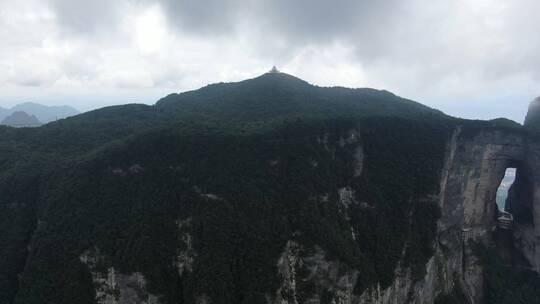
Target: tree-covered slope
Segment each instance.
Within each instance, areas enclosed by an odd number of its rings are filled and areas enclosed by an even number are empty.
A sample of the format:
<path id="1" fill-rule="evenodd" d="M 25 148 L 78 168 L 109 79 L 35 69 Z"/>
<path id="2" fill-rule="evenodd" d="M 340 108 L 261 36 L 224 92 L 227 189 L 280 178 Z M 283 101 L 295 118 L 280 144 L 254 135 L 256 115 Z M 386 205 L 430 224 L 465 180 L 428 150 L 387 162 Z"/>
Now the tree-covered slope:
<path id="1" fill-rule="evenodd" d="M 33 195 L 38 210 L 27 214 L 34 217 L 33 235 L 15 303 L 93 303 L 94 295 L 89 272 L 79 259 L 86 251 L 98 248 L 106 268 L 111 265 L 123 272 L 141 272 L 148 281 L 148 291 L 162 296 L 163 303 L 195 303 L 198 295 L 205 293 L 216 303 L 263 303 L 266 296 L 279 288 L 280 280 L 276 262 L 288 239 L 304 245 L 306 251 L 321 247 L 330 259 L 336 259 L 362 274 L 356 286 L 358 293 L 377 282 L 387 285 L 391 282 L 394 269 L 400 261 L 422 273 L 423 265 L 431 253 L 437 215 L 436 203 L 427 195 L 435 193 L 447 132 L 439 126 L 392 119 L 367 119 L 361 123 L 346 121 L 294 121 L 280 126 L 267 133 L 252 135 L 230 135 L 207 131 L 170 128 L 150 132 L 105 147 L 69 165 L 51 168 L 37 178 L 41 187 L 27 196 Z M 191 271 L 180 277 L 173 261 L 184 246 L 177 223 L 189 220 L 195 258 Z M 341 205 L 338 191 L 348 187 L 357 193 L 357 200 L 368 206 L 352 204 L 346 211 Z M 354 176 L 355 154 L 361 144 L 368 159 L 362 176 Z M 338 144 L 354 128 L 361 130 L 362 140 Z M 315 286 L 302 286 L 306 293 Z"/>

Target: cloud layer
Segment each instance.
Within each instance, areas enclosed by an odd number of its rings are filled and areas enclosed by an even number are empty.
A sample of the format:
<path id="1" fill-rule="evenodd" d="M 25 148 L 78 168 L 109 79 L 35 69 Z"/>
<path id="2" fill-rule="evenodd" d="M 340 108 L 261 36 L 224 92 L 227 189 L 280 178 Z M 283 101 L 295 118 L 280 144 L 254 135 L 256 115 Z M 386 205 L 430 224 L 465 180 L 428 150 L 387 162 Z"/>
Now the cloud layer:
<path id="1" fill-rule="evenodd" d="M 317 84 L 383 88 L 461 116 L 486 118 L 500 116 L 521 120 L 529 100 L 540 93 L 540 37 L 537 33 L 540 21 L 535 15 L 540 9 L 538 0 L 457 0 L 453 1 L 343 0 L 328 1 L 316 0 L 275 1 L 253 0 L 119 0 L 115 1 L 101 0 L 88 1 L 74 0 L 0 0 L 0 93 L 0 105 L 25 99 L 49 101 L 53 103 L 70 103 L 84 109 L 103 105 L 110 102 L 121 103 L 136 101 L 151 102 L 166 93 L 196 88 L 211 82 L 238 80 L 260 74 L 275 64 L 283 70 Z"/>

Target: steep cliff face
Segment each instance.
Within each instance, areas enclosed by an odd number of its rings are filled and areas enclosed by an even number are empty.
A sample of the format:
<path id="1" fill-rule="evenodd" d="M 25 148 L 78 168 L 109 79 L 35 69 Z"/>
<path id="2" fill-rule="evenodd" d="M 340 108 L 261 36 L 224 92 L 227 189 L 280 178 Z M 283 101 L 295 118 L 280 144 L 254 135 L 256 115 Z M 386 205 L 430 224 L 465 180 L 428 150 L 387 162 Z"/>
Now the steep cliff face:
<path id="1" fill-rule="evenodd" d="M 485 267 L 501 266 L 507 271 L 512 271 L 513 267 L 538 272 L 539 258 L 539 207 L 540 180 L 538 174 L 540 167 L 540 147 L 535 127 L 540 111 L 540 99 L 536 99 L 531 105 L 524 128 L 512 128 L 486 125 L 480 128 L 469 125 L 458 126 L 447 147 L 445 168 L 442 173 L 440 199 L 441 217 L 438 223 L 438 240 L 435 254 L 427 268 L 430 290 L 440 295 L 451 294 L 460 294 L 470 303 L 483 303 L 490 300 L 487 294 L 486 273 L 490 272 Z M 496 192 L 507 168 L 517 168 L 517 178 L 512 188 L 505 208 L 514 214 L 514 226 L 510 233 L 497 228 L 497 219 Z M 506 260 L 498 262 L 503 265 L 485 265 L 483 253 L 479 252 L 478 245 L 491 249 L 490 254 L 507 256 Z M 425 299 L 417 298 L 413 303 L 431 303 Z"/>
<path id="2" fill-rule="evenodd" d="M 540 271 L 540 202 L 540 171 L 540 97 L 531 102 L 524 126 L 526 130 L 526 148 L 524 157 L 518 165 L 516 180 L 509 193 L 509 198 L 507 201 L 507 205 L 515 215 L 515 222 L 513 232 L 513 237 L 515 245 L 526 258 L 533 268 L 538 272 Z"/>
<path id="3" fill-rule="evenodd" d="M 478 257 L 471 248 L 476 242 L 488 245 L 492 243 L 493 234 L 497 227 L 497 219 L 496 192 L 507 167 L 524 159 L 525 147 L 524 138 L 520 132 L 511 132 L 503 130 L 480 130 L 476 132 L 458 127 L 449 146 L 446 167 L 443 175 L 440 205 L 442 212 L 442 216 L 439 222 L 439 244 L 438 249 L 439 257 L 443 257 L 446 268 L 443 272 L 450 276 L 443 281 L 446 285 L 445 291 L 450 292 L 448 283 L 459 282 L 472 303 L 481 303 L 484 297 L 483 290 L 483 269 Z"/>
<path id="4" fill-rule="evenodd" d="M 532 268 L 538 269 L 539 251 L 537 222 L 540 217 L 538 209 L 539 180 L 540 148 L 534 133 L 528 132 L 520 128 L 510 128 L 487 125 L 481 127 L 468 125 L 460 125 L 454 131 L 447 145 L 444 168 L 441 175 L 440 188 L 438 199 L 441 210 L 441 217 L 438 222 L 437 237 L 434 254 L 426 265 L 425 275 L 420 279 L 411 277 L 409 268 L 398 266 L 395 270 L 395 277 L 391 285 L 385 288 L 371 287 L 358 296 L 350 294 L 346 303 L 433 303 L 443 295 L 457 294 L 470 303 L 484 303 L 486 299 L 485 280 L 486 267 L 476 247 L 480 244 L 485 247 L 497 250 L 508 250 L 508 248 L 496 248 L 498 210 L 496 204 L 496 192 L 507 168 L 513 167 L 518 169 L 518 178 L 513 188 L 513 196 L 521 198 L 507 204 L 507 209 L 520 203 L 527 221 L 520 222 L 518 214 L 513 231 L 513 241 L 518 253 L 524 256 Z M 341 197 L 348 202 L 352 196 L 349 191 L 343 191 Z"/>
<path id="5" fill-rule="evenodd" d="M 494 242 L 494 234 L 497 228 L 497 207 L 495 201 L 497 189 L 506 169 L 523 163 L 526 158 L 527 144 L 526 138 L 521 130 L 509 130 L 493 128 L 472 129 L 466 126 L 459 126 L 454 132 L 447 146 L 444 169 L 441 175 L 440 193 L 438 198 L 442 216 L 439 221 L 435 253 L 426 265 L 426 274 L 420 279 L 414 279 L 407 268 L 398 267 L 395 272 L 396 278 L 387 289 L 372 288 L 349 303 L 386 303 L 390 304 L 405 303 L 434 303 L 437 298 L 443 295 L 456 293 L 463 294 L 470 303 L 484 303 L 484 268 L 474 247 L 478 243 L 491 247 Z"/>

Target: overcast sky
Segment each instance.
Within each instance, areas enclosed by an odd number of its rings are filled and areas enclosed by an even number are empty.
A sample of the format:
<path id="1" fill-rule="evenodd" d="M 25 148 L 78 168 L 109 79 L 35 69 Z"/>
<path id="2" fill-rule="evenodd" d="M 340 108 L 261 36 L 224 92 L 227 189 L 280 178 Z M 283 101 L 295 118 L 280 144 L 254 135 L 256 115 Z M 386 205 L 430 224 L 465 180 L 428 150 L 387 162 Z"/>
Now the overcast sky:
<path id="1" fill-rule="evenodd" d="M 529 101 L 540 94 L 540 0 L 331 0 L 96 0 L 0 0 L 0 106 L 7 107 L 23 101 L 32 101 L 47 104 L 68 104 L 86 110 L 107 105 L 135 102 L 150 103 L 169 93 L 195 89 L 210 83 L 242 80 L 262 74 L 274 65 L 283 71 L 322 86 L 370 87 L 387 90 L 461 117 L 486 119 L 503 116 L 522 122 Z"/>

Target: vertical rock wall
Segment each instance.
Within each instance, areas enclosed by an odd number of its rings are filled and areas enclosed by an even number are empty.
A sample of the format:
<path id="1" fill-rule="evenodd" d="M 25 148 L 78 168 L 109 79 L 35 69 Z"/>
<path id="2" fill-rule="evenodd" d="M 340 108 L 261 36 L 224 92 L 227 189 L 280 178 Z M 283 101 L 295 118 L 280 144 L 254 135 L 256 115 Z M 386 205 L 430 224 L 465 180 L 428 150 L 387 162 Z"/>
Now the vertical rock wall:
<path id="1" fill-rule="evenodd" d="M 434 303 L 437 296 L 451 293 L 459 289 L 471 304 L 484 303 L 484 270 L 478 253 L 475 249 L 475 244 L 480 243 L 491 247 L 494 243 L 494 233 L 497 228 L 497 216 L 496 193 L 507 168 L 518 166 L 529 167 L 530 171 L 539 172 L 538 177 L 534 174 L 530 177 L 534 185 L 540 185 L 540 152 L 540 145 L 534 146 L 522 130 L 487 126 L 483 128 L 463 126 L 456 128 L 448 144 L 444 167 L 441 177 L 439 199 L 441 215 L 438 225 L 438 234 L 435 253 L 426 266 L 426 274 L 421 280 L 414 280 L 408 269 L 397 266 L 394 283 L 385 289 L 375 286 L 365 291 L 360 295 L 354 295 L 353 290 L 344 287 L 336 290 L 346 296 L 333 298 L 335 303 L 362 303 L 395 304 L 410 303 L 423 304 Z M 316 256 L 302 256 L 299 244 L 289 242 L 278 264 L 284 282 L 277 294 L 275 303 L 297 303 L 294 290 L 298 280 L 295 270 L 306 266 L 306 261 L 312 261 L 314 269 L 328 268 L 334 261 L 326 261 L 323 254 Z M 533 265 L 538 265 L 540 250 L 536 251 L 537 246 L 535 229 L 532 225 L 526 229 L 520 230 L 520 248 Z M 340 201 L 345 205 L 354 202 L 354 195 L 347 187 L 339 190 Z M 352 275 L 342 272 L 333 276 L 335 278 L 346 277 L 354 281 L 356 277 L 362 274 L 353 270 Z M 531 204 L 533 210 L 535 221 L 540 220 L 540 204 Z M 535 186 L 533 201 L 540 201 L 540 187 Z M 320 282 L 328 282 L 328 273 L 319 273 Z M 321 283 L 320 287 L 325 288 L 331 285 Z M 311 303 L 319 303 L 316 296 Z M 537 170 L 533 164 L 539 164 Z"/>
<path id="2" fill-rule="evenodd" d="M 496 192 L 507 168 L 515 161 L 523 160 L 525 155 L 525 142 L 523 136 L 518 132 L 511 132 L 495 129 L 487 129 L 476 131 L 458 128 L 455 133 L 449 148 L 446 166 L 441 186 L 441 197 L 440 204 L 442 215 L 439 225 L 439 242 L 438 255 L 444 262 L 439 264 L 447 266 L 444 272 L 451 277 L 440 277 L 446 284 L 445 292 L 450 292 L 449 284 L 453 282 L 459 282 L 466 295 L 472 303 L 480 303 L 484 297 L 483 290 L 483 270 L 481 264 L 472 247 L 475 243 L 491 244 L 493 233 L 496 228 L 497 220 Z"/>

